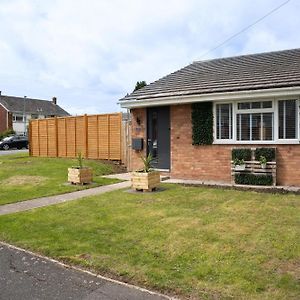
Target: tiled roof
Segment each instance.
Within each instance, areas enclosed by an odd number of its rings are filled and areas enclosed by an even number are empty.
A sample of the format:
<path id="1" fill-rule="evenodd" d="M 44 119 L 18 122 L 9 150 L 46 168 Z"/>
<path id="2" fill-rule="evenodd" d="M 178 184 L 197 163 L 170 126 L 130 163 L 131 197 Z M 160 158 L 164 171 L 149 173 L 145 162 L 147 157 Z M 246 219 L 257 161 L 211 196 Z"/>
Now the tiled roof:
<path id="1" fill-rule="evenodd" d="M 63 116 L 69 115 L 69 113 L 67 112 L 58 105 L 55 104 L 51 101 L 35 99 L 19 97 L 1 95 L 0 98 L 0 103 L 7 109 L 11 112 L 23 112 L 24 110 L 25 109 L 26 113 L 36 113 L 44 115 L 48 115 Z M 24 107 L 25 104 L 25 108 Z"/>
<path id="2" fill-rule="evenodd" d="M 300 86 L 300 49 L 288 50 L 224 58 L 202 61 L 197 61 L 148 85 L 143 88 L 125 96 L 122 100 L 157 98 L 171 96 L 194 95 L 251 90 Z"/>

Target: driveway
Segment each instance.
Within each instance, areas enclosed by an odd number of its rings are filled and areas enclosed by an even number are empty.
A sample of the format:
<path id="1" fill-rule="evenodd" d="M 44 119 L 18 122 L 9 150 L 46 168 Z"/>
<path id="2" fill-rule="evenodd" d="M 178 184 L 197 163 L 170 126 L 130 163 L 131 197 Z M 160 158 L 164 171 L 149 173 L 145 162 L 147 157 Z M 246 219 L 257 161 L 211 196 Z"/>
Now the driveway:
<path id="1" fill-rule="evenodd" d="M 139 299 L 148 300 L 164 300 L 170 298 L 141 289 L 107 279 L 94 276 L 85 272 L 66 267 L 56 262 L 24 251 L 20 249 L 12 248 L 0 242 L 0 299 L 7 300 L 62 299 L 79 299 L 94 300 L 98 299 L 105 300 L 135 300 Z"/>
<path id="2" fill-rule="evenodd" d="M 28 149 L 24 149 L 20 150 L 0 150 L 0 156 L 5 155 L 15 154 L 20 153 L 28 153 Z"/>

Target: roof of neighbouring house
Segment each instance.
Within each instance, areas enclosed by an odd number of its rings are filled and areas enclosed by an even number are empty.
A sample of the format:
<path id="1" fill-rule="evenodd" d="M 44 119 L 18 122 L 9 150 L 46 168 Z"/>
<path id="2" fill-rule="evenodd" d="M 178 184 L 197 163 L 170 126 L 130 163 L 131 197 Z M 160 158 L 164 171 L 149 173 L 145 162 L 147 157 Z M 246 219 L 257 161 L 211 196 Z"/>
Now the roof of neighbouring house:
<path id="1" fill-rule="evenodd" d="M 178 96 L 242 91 L 264 89 L 288 87 L 300 86 L 300 49 L 293 49 L 280 51 L 215 59 L 195 62 L 148 85 L 124 97 L 120 100 L 134 100 L 158 98 L 172 96 Z"/>
<path id="2" fill-rule="evenodd" d="M 67 112 L 58 105 L 53 103 L 53 101 L 51 101 L 36 99 L 20 97 L 1 95 L 0 98 L 0 102 L 8 111 L 13 112 L 23 112 L 37 114 L 46 115 L 65 116 L 70 114 Z"/>

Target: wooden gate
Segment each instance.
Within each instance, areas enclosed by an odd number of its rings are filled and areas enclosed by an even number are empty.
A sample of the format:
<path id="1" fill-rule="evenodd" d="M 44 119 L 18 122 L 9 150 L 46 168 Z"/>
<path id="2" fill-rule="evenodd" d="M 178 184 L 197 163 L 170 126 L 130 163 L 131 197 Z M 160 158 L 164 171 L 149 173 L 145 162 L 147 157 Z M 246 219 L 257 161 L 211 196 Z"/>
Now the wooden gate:
<path id="1" fill-rule="evenodd" d="M 30 156 L 53 157 L 66 157 L 75 158 L 80 151 L 85 158 L 115 160 L 122 160 L 122 113 L 114 113 L 112 114 L 89 115 L 66 117 L 62 117 L 43 119 L 31 120 L 29 126 Z"/>

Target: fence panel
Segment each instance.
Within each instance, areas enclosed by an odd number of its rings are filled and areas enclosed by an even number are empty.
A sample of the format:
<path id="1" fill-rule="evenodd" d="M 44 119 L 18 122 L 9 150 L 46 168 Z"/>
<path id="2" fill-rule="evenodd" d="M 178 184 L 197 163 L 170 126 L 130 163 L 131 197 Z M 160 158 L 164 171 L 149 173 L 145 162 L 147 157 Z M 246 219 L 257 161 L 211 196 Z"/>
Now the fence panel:
<path id="1" fill-rule="evenodd" d="M 32 156 L 55 157 L 66 157 L 75 158 L 80 151 L 86 158 L 96 159 L 117 160 L 122 160 L 122 135 L 122 113 L 116 113 L 114 114 L 88 115 L 72 117 L 64 117 L 33 120 L 30 121 L 30 153 Z"/>

